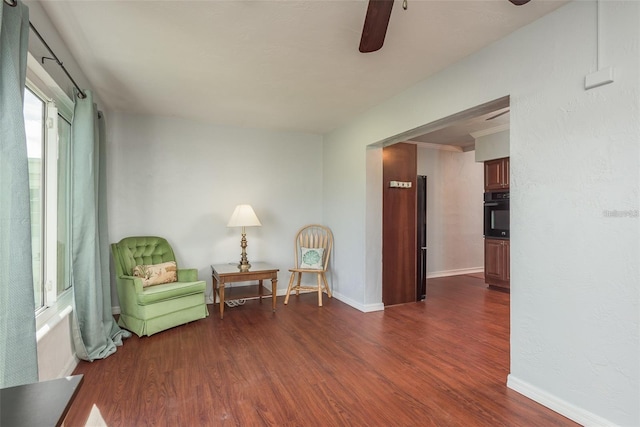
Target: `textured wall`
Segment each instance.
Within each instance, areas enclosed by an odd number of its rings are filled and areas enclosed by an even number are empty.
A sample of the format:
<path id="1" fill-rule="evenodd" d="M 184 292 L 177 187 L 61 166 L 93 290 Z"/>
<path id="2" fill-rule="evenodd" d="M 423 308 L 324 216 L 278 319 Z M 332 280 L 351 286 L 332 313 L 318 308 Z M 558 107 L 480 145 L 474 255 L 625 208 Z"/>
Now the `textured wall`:
<path id="1" fill-rule="evenodd" d="M 267 261 L 279 267 L 279 289 L 283 292 L 288 281 L 287 270 L 293 262 L 293 241 L 296 231 L 305 224 L 322 222 L 322 145 L 320 136 L 310 134 L 275 132 L 220 126 L 194 121 L 163 117 L 130 115 L 117 113 L 109 117 L 108 172 L 109 232 L 112 243 L 130 235 L 159 235 L 167 238 L 174 248 L 179 264 L 199 269 L 199 278 L 207 281 L 210 293 L 211 278 L 210 263 L 238 262 L 240 258 L 240 229 L 225 227 L 237 203 L 250 203 L 253 207 L 263 227 L 247 227 L 248 261 Z"/>
<path id="2" fill-rule="evenodd" d="M 507 157 L 510 157 L 510 132 L 508 129 L 502 131 L 477 138 L 475 142 L 475 161 L 480 162 Z"/>
<path id="3" fill-rule="evenodd" d="M 469 269 L 482 269 L 484 264 L 483 229 L 483 164 L 474 162 L 474 152 L 455 152 L 422 147 L 418 147 L 418 174 L 427 176 L 427 272 L 430 276 L 452 274 Z"/>
<path id="4" fill-rule="evenodd" d="M 60 319 L 57 323 L 53 322 L 54 326 L 39 338 L 37 347 L 38 357 L 38 371 L 40 381 L 45 381 L 71 375 L 77 363 L 74 348 L 71 337 L 71 331 L 70 318 L 71 314 L 69 309 Z"/>
<path id="5" fill-rule="evenodd" d="M 612 1 L 602 2 L 600 58 L 603 64 L 615 66 L 616 83 L 585 92 L 584 77 L 596 69 L 596 3 L 576 0 L 366 112 L 351 123 L 325 136 L 324 183 L 324 220 L 338 224 L 336 238 L 344 242 L 340 259 L 336 259 L 336 274 L 342 277 L 341 292 L 356 300 L 370 301 L 377 296 L 377 285 L 363 281 L 370 276 L 365 259 L 380 252 L 381 245 L 364 239 L 365 227 L 360 225 L 367 209 L 365 147 L 391 138 L 401 133 L 505 95 L 511 96 L 511 126 L 510 130 L 512 214 L 511 263 L 511 385 L 519 384 L 522 392 L 584 423 L 640 425 L 639 342 L 640 271 L 638 267 L 640 234 L 637 212 L 639 206 L 640 134 L 638 80 L 640 73 L 640 5 L 636 2 Z M 350 179 L 339 181 L 347 172 Z"/>
<path id="6" fill-rule="evenodd" d="M 520 118 L 511 127 L 511 205 L 512 377 L 551 393 L 620 425 L 640 425 L 639 344 L 639 225 L 638 221 L 640 165 L 638 76 L 640 72 L 638 41 L 639 7 L 637 2 L 602 2 L 602 62 L 616 68 L 616 83 L 588 91 L 584 90 L 582 76 L 595 69 L 593 52 L 595 4 L 579 2 L 562 9 L 538 31 L 530 27 L 522 36 L 536 39 L 535 44 L 549 46 L 547 69 L 554 77 L 531 82 L 531 95 L 523 91 L 512 97 L 513 115 Z M 632 216 L 609 216 L 607 211 L 624 211 Z M 531 79 L 545 71 L 541 65 L 530 74 Z"/>

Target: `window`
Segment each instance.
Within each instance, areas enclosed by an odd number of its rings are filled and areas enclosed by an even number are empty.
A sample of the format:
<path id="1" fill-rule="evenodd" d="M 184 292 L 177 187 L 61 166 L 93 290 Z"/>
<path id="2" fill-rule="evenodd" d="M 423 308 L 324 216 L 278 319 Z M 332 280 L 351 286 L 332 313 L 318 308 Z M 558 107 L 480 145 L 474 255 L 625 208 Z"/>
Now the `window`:
<path id="1" fill-rule="evenodd" d="M 53 101 L 49 100 L 34 87 L 29 86 L 25 91 L 24 112 L 29 173 L 31 217 L 33 280 L 36 312 L 54 303 L 59 295 L 71 286 L 69 274 L 70 269 L 69 220 L 70 206 L 69 202 L 70 176 L 69 168 L 71 127 L 69 121 L 59 113 Z"/>
<path id="2" fill-rule="evenodd" d="M 58 128 L 57 195 L 57 295 L 71 287 L 70 270 L 71 257 L 70 246 L 70 213 L 71 209 L 70 204 L 70 189 L 71 177 L 69 164 L 71 155 L 70 151 L 71 125 L 62 115 L 58 115 Z"/>
<path id="3" fill-rule="evenodd" d="M 25 127 L 27 139 L 27 149 L 29 176 L 31 223 L 33 276 L 34 285 L 35 305 L 36 309 L 42 307 L 44 302 L 43 284 L 43 258 L 42 254 L 43 226 L 43 170 L 44 128 L 45 102 L 29 90 L 25 91 L 24 111 Z"/>

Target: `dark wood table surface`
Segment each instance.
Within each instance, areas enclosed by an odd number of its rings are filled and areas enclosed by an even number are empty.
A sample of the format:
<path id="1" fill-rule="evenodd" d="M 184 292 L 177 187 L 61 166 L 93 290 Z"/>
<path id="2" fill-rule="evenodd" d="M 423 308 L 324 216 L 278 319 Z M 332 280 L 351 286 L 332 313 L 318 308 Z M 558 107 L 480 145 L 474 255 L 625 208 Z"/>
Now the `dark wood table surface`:
<path id="1" fill-rule="evenodd" d="M 61 426 L 66 415 L 83 381 L 83 375 L 76 375 L 57 379 L 0 389 L 0 426 L 15 427 L 38 427 Z"/>

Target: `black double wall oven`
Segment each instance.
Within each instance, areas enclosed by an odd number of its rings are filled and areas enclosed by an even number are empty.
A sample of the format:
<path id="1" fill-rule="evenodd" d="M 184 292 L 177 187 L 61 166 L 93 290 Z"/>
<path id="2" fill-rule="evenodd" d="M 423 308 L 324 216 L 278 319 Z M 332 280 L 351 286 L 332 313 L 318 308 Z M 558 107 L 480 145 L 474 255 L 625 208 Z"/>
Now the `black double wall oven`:
<path id="1" fill-rule="evenodd" d="M 505 191 L 494 191 L 484 193 L 484 236 L 490 238 L 509 239 L 510 235 L 509 231 L 510 227 L 509 204 L 509 190 Z"/>

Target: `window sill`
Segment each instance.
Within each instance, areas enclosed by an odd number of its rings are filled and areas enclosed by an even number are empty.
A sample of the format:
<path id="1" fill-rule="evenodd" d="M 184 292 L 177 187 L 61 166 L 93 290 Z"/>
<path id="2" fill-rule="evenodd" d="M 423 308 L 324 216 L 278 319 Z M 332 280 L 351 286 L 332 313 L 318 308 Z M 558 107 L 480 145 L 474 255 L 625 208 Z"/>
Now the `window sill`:
<path id="1" fill-rule="evenodd" d="M 43 337 L 70 313 L 72 312 L 73 302 L 73 294 L 72 289 L 68 289 L 60 295 L 55 303 L 36 314 L 36 338 L 38 342 Z"/>

